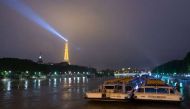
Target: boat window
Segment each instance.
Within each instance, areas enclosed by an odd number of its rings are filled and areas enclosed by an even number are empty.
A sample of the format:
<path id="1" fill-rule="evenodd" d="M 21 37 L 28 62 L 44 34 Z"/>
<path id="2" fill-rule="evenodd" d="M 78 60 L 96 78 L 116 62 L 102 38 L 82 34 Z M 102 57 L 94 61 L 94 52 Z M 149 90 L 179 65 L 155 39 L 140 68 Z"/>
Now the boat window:
<path id="1" fill-rule="evenodd" d="M 114 86 L 105 86 L 106 89 L 114 89 Z"/>
<path id="2" fill-rule="evenodd" d="M 144 92 L 144 89 L 143 88 L 139 88 L 138 91 L 139 92 Z"/>
<path id="3" fill-rule="evenodd" d="M 122 86 L 116 86 L 117 89 L 120 90 L 122 89 Z"/>
<path id="4" fill-rule="evenodd" d="M 156 93 L 156 89 L 154 88 L 145 88 L 145 92 L 150 93 Z"/>
<path id="5" fill-rule="evenodd" d="M 132 87 L 130 86 L 126 86 L 125 89 L 127 91 L 131 91 L 132 89 Z"/>
<path id="6" fill-rule="evenodd" d="M 174 94 L 175 93 L 174 89 L 170 89 L 170 94 Z"/>
<path id="7" fill-rule="evenodd" d="M 168 89 L 166 88 L 158 88 L 157 91 L 157 93 L 169 93 Z"/>

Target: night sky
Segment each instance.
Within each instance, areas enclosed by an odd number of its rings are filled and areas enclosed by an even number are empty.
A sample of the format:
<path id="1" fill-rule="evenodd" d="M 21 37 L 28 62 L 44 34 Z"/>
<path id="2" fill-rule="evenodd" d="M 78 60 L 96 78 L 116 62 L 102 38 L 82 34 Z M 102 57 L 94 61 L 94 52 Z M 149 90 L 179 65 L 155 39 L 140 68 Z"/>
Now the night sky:
<path id="1" fill-rule="evenodd" d="M 70 46 L 69 48 L 70 52 L 70 59 L 72 64 L 91 66 L 99 69 L 106 68 L 118 68 L 132 66 L 143 68 L 151 68 L 155 66 L 174 59 L 182 59 L 190 49 L 190 0 L 21 0 L 35 11 L 39 15 L 50 24 L 58 31 L 69 40 Z M 2 3 L 3 0 L 0 0 L 0 58 L 4 57 L 25 58 L 36 61 L 41 51 L 45 62 L 59 62 L 63 60 L 64 48 L 64 41 L 39 26 L 14 10 Z"/>

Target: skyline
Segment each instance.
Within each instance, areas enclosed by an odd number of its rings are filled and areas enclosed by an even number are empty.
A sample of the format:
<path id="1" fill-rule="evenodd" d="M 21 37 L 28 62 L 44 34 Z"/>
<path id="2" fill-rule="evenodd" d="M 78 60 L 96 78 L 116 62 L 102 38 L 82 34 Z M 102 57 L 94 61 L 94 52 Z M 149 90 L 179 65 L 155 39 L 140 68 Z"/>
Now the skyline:
<path id="1" fill-rule="evenodd" d="M 174 59 L 182 59 L 190 49 L 190 30 L 190 16 L 189 12 L 190 8 L 188 5 L 190 1 L 166 0 L 168 1 L 144 0 L 139 0 L 135 1 L 127 0 L 121 0 L 117 1 L 111 0 L 90 0 L 92 1 L 85 0 L 81 1 L 73 0 L 58 0 L 54 1 L 48 0 L 34 1 L 26 0 L 24 2 L 61 33 L 65 35 L 72 44 L 69 47 L 71 63 L 81 65 L 91 66 L 97 68 L 120 68 L 130 66 L 135 66 L 143 68 L 152 68 L 152 67 Z M 0 25 L 0 50 L 1 52 L 0 57 L 5 57 L 26 58 L 36 60 L 40 53 L 41 52 L 46 62 L 59 62 L 63 60 L 64 56 L 64 46 L 65 42 L 55 37 L 51 34 L 13 10 L 6 6 L 0 2 L 0 18 L 1 16 Z"/>

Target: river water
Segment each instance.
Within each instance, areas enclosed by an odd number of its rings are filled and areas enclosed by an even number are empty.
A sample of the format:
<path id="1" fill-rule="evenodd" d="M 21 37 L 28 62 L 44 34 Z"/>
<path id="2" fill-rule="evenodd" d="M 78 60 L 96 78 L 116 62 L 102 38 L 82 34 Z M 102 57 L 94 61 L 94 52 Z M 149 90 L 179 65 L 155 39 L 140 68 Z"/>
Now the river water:
<path id="1" fill-rule="evenodd" d="M 98 87 L 98 85 L 102 83 L 105 79 L 102 78 L 90 79 L 83 77 L 74 77 L 70 78 L 68 77 L 66 78 L 58 78 L 42 80 L 26 80 L 20 81 L 6 80 L 2 80 L 0 83 L 0 109 L 128 109 L 182 109 L 190 109 L 190 81 L 184 82 L 181 91 L 184 95 L 185 99 L 185 101 L 179 104 L 174 103 L 156 102 L 138 102 L 134 101 L 124 102 L 90 102 L 82 98 L 85 91 L 93 89 Z"/>

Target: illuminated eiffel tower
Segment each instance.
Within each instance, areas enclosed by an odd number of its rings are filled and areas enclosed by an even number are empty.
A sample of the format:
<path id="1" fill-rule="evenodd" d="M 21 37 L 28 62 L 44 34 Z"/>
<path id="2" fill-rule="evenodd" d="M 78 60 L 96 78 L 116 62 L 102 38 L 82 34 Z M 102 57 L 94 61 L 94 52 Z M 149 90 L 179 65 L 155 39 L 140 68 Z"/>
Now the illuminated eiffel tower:
<path id="1" fill-rule="evenodd" d="M 68 42 L 65 43 L 64 56 L 64 60 L 66 63 L 67 61 L 69 65 L 70 64 L 69 57 Z"/>

